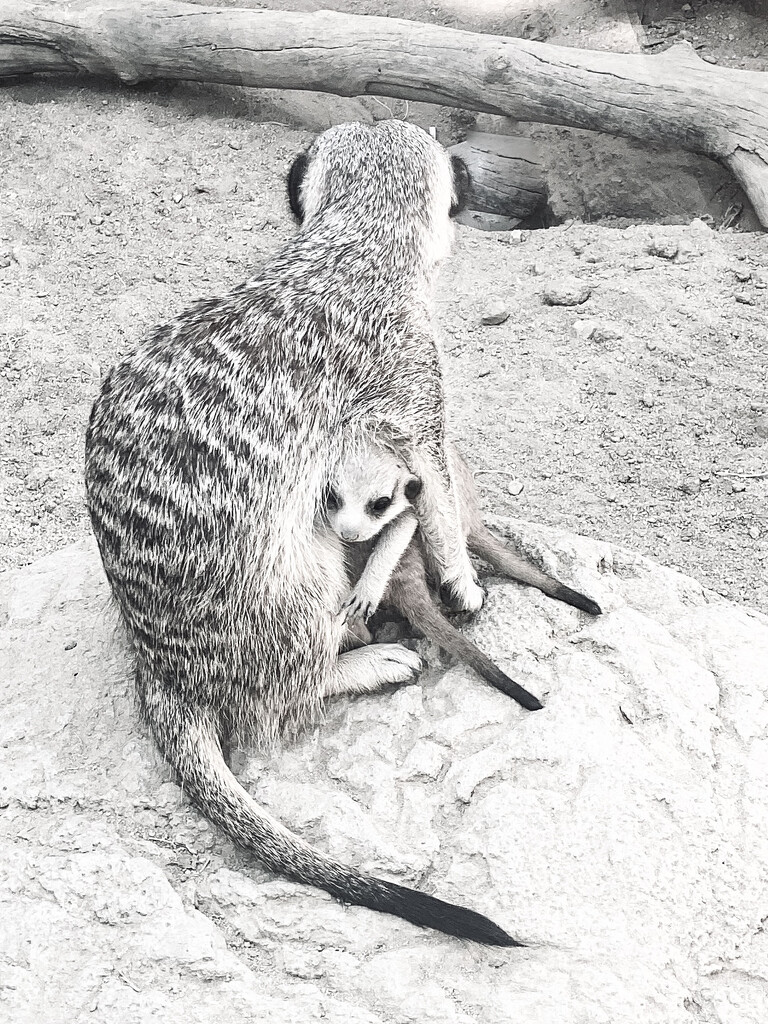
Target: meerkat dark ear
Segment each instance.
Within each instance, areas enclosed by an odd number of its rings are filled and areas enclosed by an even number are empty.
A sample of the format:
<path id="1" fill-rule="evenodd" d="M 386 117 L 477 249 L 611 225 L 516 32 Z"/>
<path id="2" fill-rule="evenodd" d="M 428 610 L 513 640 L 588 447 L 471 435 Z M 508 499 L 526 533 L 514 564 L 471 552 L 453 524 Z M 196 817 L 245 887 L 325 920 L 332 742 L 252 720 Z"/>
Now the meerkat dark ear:
<path id="1" fill-rule="evenodd" d="M 456 198 L 450 209 L 450 216 L 454 217 L 465 208 L 471 184 L 471 177 L 469 171 L 465 162 L 459 157 L 452 155 L 451 161 L 454 183 L 454 190 Z"/>
<path id="2" fill-rule="evenodd" d="M 415 476 L 411 476 L 407 481 L 404 488 L 404 494 L 407 500 L 412 501 L 421 493 L 422 487 L 422 480 Z"/>
<path id="3" fill-rule="evenodd" d="M 291 166 L 288 177 L 287 188 L 290 207 L 294 216 L 300 224 L 304 218 L 304 210 L 301 198 L 301 189 L 309 161 L 309 153 L 305 152 L 296 157 Z"/>

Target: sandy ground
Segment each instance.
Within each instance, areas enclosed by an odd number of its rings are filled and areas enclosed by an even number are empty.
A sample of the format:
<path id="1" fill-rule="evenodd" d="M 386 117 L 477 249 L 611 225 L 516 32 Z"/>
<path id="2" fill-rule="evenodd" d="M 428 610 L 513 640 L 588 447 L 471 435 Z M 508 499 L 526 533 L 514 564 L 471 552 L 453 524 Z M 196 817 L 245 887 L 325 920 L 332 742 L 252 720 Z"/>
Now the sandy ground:
<path id="1" fill-rule="evenodd" d="M 489 508 L 615 541 L 682 569 L 736 600 L 768 609 L 768 541 L 767 246 L 764 235 L 710 230 L 701 223 L 681 227 L 569 225 L 527 235 L 491 236 L 459 228 L 456 257 L 444 276 L 439 297 L 447 350 L 446 362 L 452 431 L 475 468 Z M 190 299 L 234 286 L 294 229 L 285 203 L 284 178 L 291 159 L 310 139 L 308 131 L 274 122 L 273 107 L 253 93 L 181 85 L 131 90 L 105 83 L 60 78 L 5 86 L 0 111 L 0 178 L 5 195 L 0 208 L 0 568 L 24 563 L 88 533 L 81 480 L 84 425 L 102 373 L 154 323 L 178 312 Z M 708 52 L 721 38 L 723 62 L 757 68 L 766 49 L 748 13 L 716 4 L 698 8 L 697 32 L 711 19 Z M 547 286 L 573 274 L 592 291 L 579 307 L 549 306 L 542 299 Z M 510 319 L 493 328 L 479 322 L 492 299 L 503 304 Z M 751 36 L 728 39 L 726 17 L 749 19 Z M 693 32 L 687 22 L 657 20 L 653 38 L 666 39 L 664 25 Z"/>

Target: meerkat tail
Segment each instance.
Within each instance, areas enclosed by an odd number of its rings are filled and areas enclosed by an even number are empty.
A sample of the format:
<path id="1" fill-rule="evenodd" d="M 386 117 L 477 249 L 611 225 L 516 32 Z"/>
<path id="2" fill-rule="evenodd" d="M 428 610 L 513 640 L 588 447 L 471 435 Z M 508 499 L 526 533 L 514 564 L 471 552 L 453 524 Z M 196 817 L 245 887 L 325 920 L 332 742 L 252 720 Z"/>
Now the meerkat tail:
<path id="1" fill-rule="evenodd" d="M 407 571 L 401 579 L 396 576 L 392 580 L 388 594 L 389 602 L 428 638 L 442 649 L 470 666 L 485 680 L 528 710 L 540 710 L 543 706 L 537 698 L 509 677 L 473 643 L 451 624 L 436 606 L 431 596 L 423 573 L 406 552 L 405 565 Z"/>
<path id="2" fill-rule="evenodd" d="M 360 873 L 323 855 L 294 835 L 258 805 L 238 782 L 226 764 L 215 726 L 203 712 L 191 713 L 189 708 L 169 706 L 169 693 L 162 693 L 163 709 L 154 704 L 149 715 L 158 744 L 178 775 L 182 787 L 196 807 L 240 846 L 252 852 L 269 869 L 292 880 L 321 888 L 342 902 L 397 916 L 417 925 L 488 945 L 507 946 L 523 945 L 481 914 L 396 884 Z M 158 723 L 158 711 L 167 721 Z"/>
<path id="3" fill-rule="evenodd" d="M 551 597 L 595 616 L 603 613 L 600 606 L 593 600 L 554 579 L 513 552 L 490 532 L 482 523 L 473 522 L 468 538 L 468 547 L 503 575 L 534 587 Z"/>

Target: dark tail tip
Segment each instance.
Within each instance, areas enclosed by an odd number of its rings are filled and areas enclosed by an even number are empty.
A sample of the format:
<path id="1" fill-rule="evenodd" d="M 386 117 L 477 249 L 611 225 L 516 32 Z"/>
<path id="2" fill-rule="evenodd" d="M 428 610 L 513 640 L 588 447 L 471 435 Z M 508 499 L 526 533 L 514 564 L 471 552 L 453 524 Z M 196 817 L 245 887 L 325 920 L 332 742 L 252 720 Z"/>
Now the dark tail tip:
<path id="1" fill-rule="evenodd" d="M 492 921 L 481 914 L 457 905 L 450 904 L 420 892 L 388 882 L 377 880 L 380 898 L 375 909 L 396 915 L 417 925 L 428 927 L 446 934 L 488 945 L 511 947 L 520 947 L 524 944 L 514 939 Z"/>
<path id="2" fill-rule="evenodd" d="M 509 677 L 493 662 L 473 646 L 471 652 L 473 656 L 466 659 L 479 674 L 489 683 L 501 692 L 510 697 L 527 710 L 532 711 L 542 710 L 543 705 L 536 697 Z"/>
<path id="3" fill-rule="evenodd" d="M 589 598 L 574 590 L 562 584 L 558 586 L 556 597 L 563 602 L 595 616 L 602 614 L 602 610 L 598 604 Z"/>
<path id="4" fill-rule="evenodd" d="M 531 711 L 535 711 L 543 709 L 543 705 L 535 696 L 504 674 L 500 669 L 491 676 L 486 674 L 486 679 L 496 688 L 519 703 L 525 709 Z"/>

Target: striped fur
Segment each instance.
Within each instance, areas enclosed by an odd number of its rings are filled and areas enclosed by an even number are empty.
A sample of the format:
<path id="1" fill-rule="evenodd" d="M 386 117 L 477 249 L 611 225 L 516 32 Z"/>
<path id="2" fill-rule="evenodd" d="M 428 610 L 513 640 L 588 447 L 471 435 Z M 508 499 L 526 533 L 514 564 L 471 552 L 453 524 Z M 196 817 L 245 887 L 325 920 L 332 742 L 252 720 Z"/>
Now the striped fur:
<path id="1" fill-rule="evenodd" d="M 319 537 L 315 527 L 326 483 L 345 448 L 371 436 L 385 436 L 428 476 L 429 486 L 418 511 L 431 556 L 444 581 L 470 604 L 475 586 L 457 519 L 445 452 L 441 363 L 429 309 L 435 274 L 451 243 L 450 210 L 458 201 L 447 155 L 425 132 L 392 120 L 375 126 L 345 124 L 319 136 L 291 179 L 292 197 L 302 206 L 303 228 L 252 279 L 225 296 L 199 302 L 156 331 L 108 374 L 94 405 L 86 438 L 86 488 L 89 512 L 109 583 L 135 647 L 138 706 L 187 793 L 208 817 L 275 871 L 317 885 L 343 899 L 480 941 L 515 944 L 507 934 L 479 915 L 337 865 L 293 836 L 256 805 L 231 774 L 222 755 L 222 742 L 246 737 L 266 744 L 300 730 L 318 715 L 323 695 L 339 691 L 354 674 L 367 689 L 411 678 L 419 662 L 405 649 L 388 644 L 338 655 L 344 629 L 336 612 L 349 587 L 340 544 Z"/>

